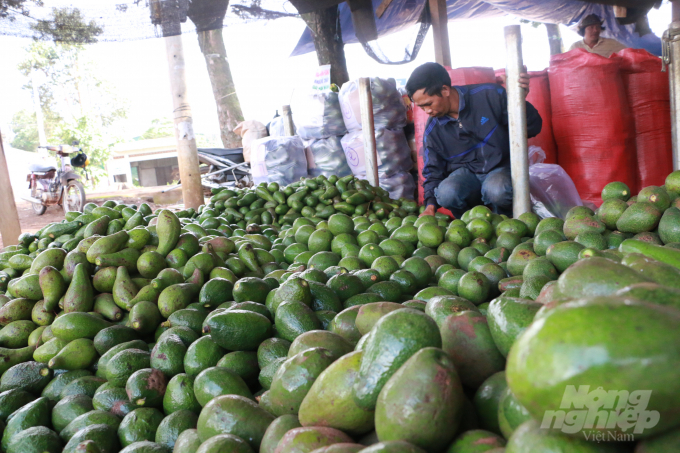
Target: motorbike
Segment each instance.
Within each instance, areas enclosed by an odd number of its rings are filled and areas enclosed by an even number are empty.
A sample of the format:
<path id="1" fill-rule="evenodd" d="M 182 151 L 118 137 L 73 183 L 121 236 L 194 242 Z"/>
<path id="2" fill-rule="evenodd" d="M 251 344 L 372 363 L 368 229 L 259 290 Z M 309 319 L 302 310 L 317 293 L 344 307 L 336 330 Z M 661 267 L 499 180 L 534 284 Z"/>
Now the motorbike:
<path id="1" fill-rule="evenodd" d="M 60 162 L 60 168 L 47 164 L 31 164 L 29 168 L 30 174 L 26 177 L 29 183 L 30 195 L 21 197 L 30 202 L 34 211 L 38 215 L 44 214 L 48 206 L 61 205 L 65 212 L 81 211 L 86 202 L 85 188 L 80 180 L 81 176 L 74 171 L 73 167 L 79 167 L 85 169 L 89 163 L 87 156 L 81 149 L 70 145 L 61 145 L 57 146 L 43 146 L 49 152 L 55 152 Z"/>

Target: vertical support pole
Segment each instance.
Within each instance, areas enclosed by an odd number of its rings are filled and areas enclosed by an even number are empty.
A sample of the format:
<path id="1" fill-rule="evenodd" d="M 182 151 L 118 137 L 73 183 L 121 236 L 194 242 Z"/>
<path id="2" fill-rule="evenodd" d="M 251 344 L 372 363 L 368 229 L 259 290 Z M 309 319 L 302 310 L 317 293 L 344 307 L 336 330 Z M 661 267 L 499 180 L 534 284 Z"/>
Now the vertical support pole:
<path id="1" fill-rule="evenodd" d="M 284 131 L 287 136 L 295 136 L 295 130 L 290 105 L 282 105 L 282 115 L 283 119 Z"/>
<path id="2" fill-rule="evenodd" d="M 376 188 L 379 184 L 376 143 L 375 134 L 374 120 L 370 78 L 359 78 L 359 94 L 361 117 L 362 126 L 364 141 L 364 149 L 366 169 L 366 179 Z"/>
<path id="3" fill-rule="evenodd" d="M 669 58 L 670 62 L 668 66 L 670 92 L 671 110 L 671 125 L 672 141 L 673 171 L 680 169 L 680 21 L 674 21 L 670 26 L 669 40 L 670 52 Z M 673 2 L 673 6 L 675 11 L 677 2 Z"/>
<path id="4" fill-rule="evenodd" d="M 433 33 L 435 52 L 435 61 L 444 66 L 451 67 L 451 57 L 448 30 L 448 20 L 446 0 L 429 0 L 429 4 Z"/>
<path id="5" fill-rule="evenodd" d="M 521 42 L 521 29 L 519 25 L 505 26 L 505 34 L 507 57 L 507 66 L 506 70 L 507 78 L 506 85 L 507 89 L 510 145 L 511 171 L 513 191 L 513 216 L 516 217 L 525 212 L 531 212 L 531 207 L 529 181 L 529 169 L 525 94 L 524 89 L 519 86 L 519 78 L 523 68 L 523 62 Z"/>
<path id="6" fill-rule="evenodd" d="M 177 144 L 178 160 L 184 205 L 196 209 L 204 203 L 197 149 L 193 127 L 193 122 L 191 108 L 188 102 L 182 41 L 182 36 L 180 34 L 165 37 L 170 83 L 173 102 L 173 114 Z"/>
<path id="7" fill-rule="evenodd" d="M 680 0 L 671 0 L 672 8 L 672 22 L 680 21 Z"/>
<path id="8" fill-rule="evenodd" d="M 33 95 L 34 111 L 35 109 L 38 132 L 39 140 L 39 145 L 42 147 L 47 146 L 47 143 L 44 125 L 44 119 L 40 101 L 39 90 L 35 69 L 31 74 L 31 80 Z"/>
<path id="9" fill-rule="evenodd" d="M 0 135 L 0 187 L 2 187 L 3 194 L 0 198 L 0 235 L 2 239 L 3 246 L 14 245 L 18 243 L 18 238 L 21 233 L 21 228 L 18 214 L 16 206 L 8 168 L 3 146 L 1 133 Z"/>

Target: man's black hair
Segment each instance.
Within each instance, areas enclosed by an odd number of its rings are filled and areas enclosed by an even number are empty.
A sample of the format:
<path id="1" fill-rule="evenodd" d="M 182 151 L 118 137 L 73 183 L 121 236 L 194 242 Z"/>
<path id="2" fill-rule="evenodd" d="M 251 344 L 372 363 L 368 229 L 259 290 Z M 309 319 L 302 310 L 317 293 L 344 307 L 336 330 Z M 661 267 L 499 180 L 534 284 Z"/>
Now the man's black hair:
<path id="1" fill-rule="evenodd" d="M 408 95 L 411 99 L 414 93 L 421 89 L 425 89 L 425 93 L 430 96 L 436 95 L 441 97 L 441 91 L 443 86 L 451 86 L 451 80 L 449 74 L 443 66 L 437 63 L 429 62 L 418 67 L 413 71 L 406 84 L 406 89 Z"/>

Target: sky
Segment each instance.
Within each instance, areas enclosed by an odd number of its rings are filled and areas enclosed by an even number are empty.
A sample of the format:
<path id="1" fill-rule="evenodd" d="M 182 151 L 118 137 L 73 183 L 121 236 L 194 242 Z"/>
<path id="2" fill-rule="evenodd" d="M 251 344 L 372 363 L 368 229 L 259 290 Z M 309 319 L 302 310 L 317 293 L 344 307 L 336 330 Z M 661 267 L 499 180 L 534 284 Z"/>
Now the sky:
<path id="1" fill-rule="evenodd" d="M 318 65 L 315 52 L 295 57 L 289 57 L 305 27 L 302 19 L 289 18 L 266 22 L 256 22 L 224 28 L 224 41 L 238 95 L 245 118 L 258 120 L 266 124 L 283 105 L 289 103 L 294 90 L 311 86 L 312 76 Z M 87 56 L 93 63 L 100 78 L 106 80 L 129 101 L 128 119 L 122 124 L 121 134 L 130 139 L 144 132 L 155 118 L 171 117 L 172 107 L 164 40 L 158 38 L 138 41 L 93 44 L 86 49 Z M 506 60 L 503 26 L 519 23 L 518 19 L 508 16 L 503 18 L 470 20 L 461 22 L 450 22 L 448 27 L 453 67 L 483 66 L 497 68 L 505 67 Z M 183 40 L 189 101 L 192 108 L 195 132 L 216 136 L 219 132 L 217 114 L 207 70 L 195 34 L 183 34 Z M 14 113 L 32 106 L 31 93 L 21 88 L 27 80 L 15 69 L 24 56 L 30 40 L 0 35 L 0 59 L 3 69 L 0 75 L 0 128 L 5 136 L 9 136 L 9 124 Z M 430 30 L 416 60 L 406 65 L 381 65 L 370 58 L 359 44 L 345 45 L 345 51 L 350 78 L 373 76 L 406 79 L 414 68 L 423 63 L 434 60 L 432 34 Z M 524 62 L 530 71 L 544 70 L 549 64 L 549 49 L 545 28 L 522 24 Z M 659 37 L 667 27 L 671 17 L 670 4 L 666 2 L 659 10 L 652 10 L 649 15 L 651 28 Z M 581 38 L 573 31 L 561 25 L 565 49 Z M 401 35 L 381 38 L 381 46 L 396 48 L 403 47 Z"/>

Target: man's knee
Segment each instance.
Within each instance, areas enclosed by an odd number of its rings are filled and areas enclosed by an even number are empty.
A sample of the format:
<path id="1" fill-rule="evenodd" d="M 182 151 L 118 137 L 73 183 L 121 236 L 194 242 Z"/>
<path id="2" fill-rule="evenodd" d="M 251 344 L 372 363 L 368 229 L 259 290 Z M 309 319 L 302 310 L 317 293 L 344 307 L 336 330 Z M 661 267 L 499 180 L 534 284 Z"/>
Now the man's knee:
<path id="1" fill-rule="evenodd" d="M 499 171 L 489 175 L 484 182 L 482 189 L 483 202 L 488 205 L 492 205 L 504 207 L 512 206 L 512 179 L 509 171 Z"/>
<path id="2" fill-rule="evenodd" d="M 448 208 L 461 209 L 465 207 L 469 198 L 472 185 L 477 182 L 475 178 L 470 182 L 470 176 L 464 172 L 451 175 L 441 182 L 435 191 L 435 196 L 439 205 Z"/>

